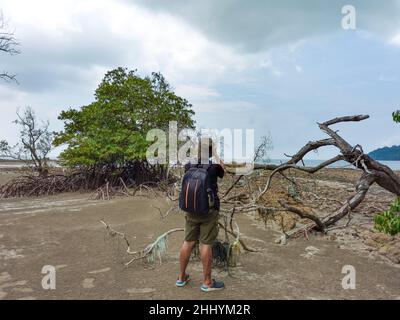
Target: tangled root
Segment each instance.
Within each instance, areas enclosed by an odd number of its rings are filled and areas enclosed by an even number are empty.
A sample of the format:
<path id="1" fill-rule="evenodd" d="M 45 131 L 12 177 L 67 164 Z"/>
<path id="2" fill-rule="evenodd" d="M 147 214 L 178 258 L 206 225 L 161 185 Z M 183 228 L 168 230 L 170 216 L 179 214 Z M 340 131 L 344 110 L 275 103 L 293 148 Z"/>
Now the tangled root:
<path id="1" fill-rule="evenodd" d="M 44 196 L 57 194 L 65 192 L 86 191 L 96 190 L 97 194 L 96 198 L 108 199 L 118 194 L 129 194 L 128 188 L 134 186 L 144 185 L 145 183 L 160 186 L 162 182 L 168 185 L 176 180 L 175 176 L 166 177 L 164 169 L 143 163 L 139 163 L 128 167 L 120 168 L 94 168 L 70 172 L 65 174 L 31 175 L 20 176 L 12 180 L 0 187 L 0 198 L 39 196 Z"/>

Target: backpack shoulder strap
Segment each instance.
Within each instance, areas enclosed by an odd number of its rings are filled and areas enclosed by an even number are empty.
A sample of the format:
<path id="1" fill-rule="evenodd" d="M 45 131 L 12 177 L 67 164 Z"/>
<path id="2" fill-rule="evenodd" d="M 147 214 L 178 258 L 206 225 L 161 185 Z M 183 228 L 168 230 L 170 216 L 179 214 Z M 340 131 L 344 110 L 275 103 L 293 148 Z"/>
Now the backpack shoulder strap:
<path id="1" fill-rule="evenodd" d="M 201 164 L 200 162 L 194 165 L 194 166 L 198 168 L 202 168 L 207 170 L 211 167 L 212 163 L 212 162 L 210 159 L 208 164 Z"/>
<path id="2" fill-rule="evenodd" d="M 208 169 L 212 166 L 209 164 L 197 164 L 196 167 L 198 168 L 202 168 L 208 171 Z"/>

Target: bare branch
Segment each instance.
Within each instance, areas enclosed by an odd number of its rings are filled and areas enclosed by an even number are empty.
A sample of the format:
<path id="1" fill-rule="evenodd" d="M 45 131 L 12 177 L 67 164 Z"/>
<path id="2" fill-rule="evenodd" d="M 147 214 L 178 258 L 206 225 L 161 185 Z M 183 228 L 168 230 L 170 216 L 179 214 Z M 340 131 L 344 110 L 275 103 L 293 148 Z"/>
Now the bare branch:
<path id="1" fill-rule="evenodd" d="M 310 152 L 318 149 L 324 146 L 336 145 L 335 144 L 335 140 L 333 139 L 322 139 L 324 140 L 312 141 L 308 142 L 305 146 L 298 151 L 287 163 L 294 164 L 296 164 L 303 159 L 305 155 L 306 155 Z"/>
<path id="2" fill-rule="evenodd" d="M 14 82 L 18 84 L 18 82 L 16 78 L 17 75 L 13 74 L 10 74 L 4 71 L 3 73 L 0 73 L 0 79 L 2 79 L 7 82 Z"/>
<path id="3" fill-rule="evenodd" d="M 303 211 L 297 208 L 290 206 L 282 200 L 278 200 L 279 203 L 288 211 L 292 212 L 296 214 L 302 218 L 306 218 L 312 220 L 316 224 L 317 228 L 319 231 L 323 231 L 325 230 L 325 226 L 323 222 L 317 217 L 316 216 Z"/>
<path id="4" fill-rule="evenodd" d="M 380 186 L 389 191 L 399 196 L 400 194 L 400 177 L 395 174 L 390 168 L 384 165 L 364 154 L 363 148 L 359 145 L 353 147 L 335 131 L 328 126 L 344 122 L 358 122 L 369 118 L 369 115 L 355 115 L 335 118 L 319 124 L 320 129 L 331 137 L 323 140 L 309 142 L 294 155 L 285 163 L 276 167 L 271 166 L 257 165 L 255 169 L 266 169 L 273 170 L 268 178 L 264 188 L 255 199 L 257 203 L 269 189 L 272 179 L 276 173 L 281 173 L 288 169 L 294 169 L 303 171 L 312 174 L 338 161 L 343 160 L 347 162 L 351 165 L 363 171 L 364 173 L 356 184 L 356 193 L 343 204 L 339 208 L 322 219 L 304 211 L 290 206 L 281 200 L 278 202 L 287 210 L 294 213 L 313 222 L 300 229 L 300 231 L 296 230 L 289 233 L 292 235 L 312 229 L 316 229 L 322 231 L 348 214 L 358 206 L 365 198 L 370 186 L 375 182 Z M 341 154 L 314 167 L 308 167 L 296 165 L 299 161 L 303 161 L 303 157 L 311 151 L 316 150 L 321 147 L 330 145 L 334 146 L 340 150 Z"/>
<path id="5" fill-rule="evenodd" d="M 342 122 L 356 122 L 364 120 L 369 118 L 369 115 L 356 115 L 352 116 L 348 116 L 338 117 L 322 123 L 322 125 L 327 126 L 328 126 Z"/>
<path id="6" fill-rule="evenodd" d="M 20 53 L 20 51 L 17 47 L 21 44 L 17 41 L 14 36 L 14 32 L 8 30 L 8 26 L 3 16 L 2 12 L 0 12 L 0 52 L 6 53 L 11 55 L 15 55 Z M 11 74 L 5 71 L 0 74 L 0 78 L 8 82 L 12 81 L 16 82 L 16 75 Z"/>
<path id="7" fill-rule="evenodd" d="M 267 192 L 270 187 L 273 176 L 277 173 L 291 168 L 303 171 L 310 173 L 314 173 L 319 170 L 331 164 L 343 159 L 343 157 L 339 155 L 331 159 L 326 161 L 315 167 L 306 167 L 298 166 L 292 163 L 288 162 L 287 163 L 277 167 L 269 176 L 266 184 L 264 188 L 259 194 L 257 197 L 257 201 L 258 200 Z"/>

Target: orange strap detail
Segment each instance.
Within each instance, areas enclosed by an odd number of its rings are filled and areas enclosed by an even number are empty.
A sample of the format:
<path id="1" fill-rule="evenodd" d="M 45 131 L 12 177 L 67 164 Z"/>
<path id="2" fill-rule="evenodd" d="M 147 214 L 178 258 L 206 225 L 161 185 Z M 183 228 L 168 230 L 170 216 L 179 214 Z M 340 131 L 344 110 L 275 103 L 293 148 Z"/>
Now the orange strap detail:
<path id="1" fill-rule="evenodd" d="M 188 192 L 190 184 L 190 181 L 189 181 L 186 188 L 185 203 L 186 208 L 188 208 Z"/>
<path id="2" fill-rule="evenodd" d="M 194 211 L 196 211 L 196 195 L 198 183 L 198 179 L 196 179 L 196 182 L 194 196 Z"/>

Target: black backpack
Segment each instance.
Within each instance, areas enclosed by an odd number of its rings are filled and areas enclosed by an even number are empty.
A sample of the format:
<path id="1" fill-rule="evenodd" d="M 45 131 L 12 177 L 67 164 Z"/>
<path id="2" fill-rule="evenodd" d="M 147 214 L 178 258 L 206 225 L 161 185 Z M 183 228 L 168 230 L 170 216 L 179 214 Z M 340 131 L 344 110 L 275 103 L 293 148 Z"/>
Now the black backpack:
<path id="1" fill-rule="evenodd" d="M 183 211 L 194 214 L 206 214 L 209 212 L 210 206 L 213 206 L 214 200 L 214 195 L 209 183 L 208 169 L 210 168 L 210 165 L 196 164 L 198 165 L 191 165 L 183 177 L 181 191 L 179 197 L 179 206 Z"/>

